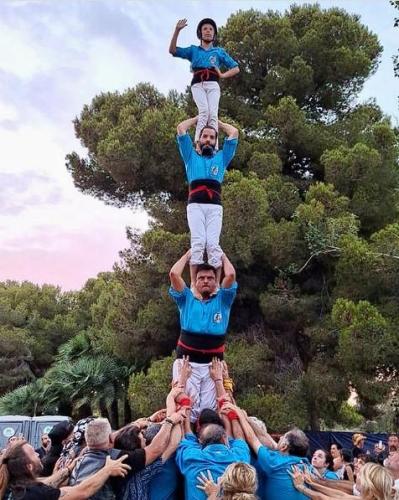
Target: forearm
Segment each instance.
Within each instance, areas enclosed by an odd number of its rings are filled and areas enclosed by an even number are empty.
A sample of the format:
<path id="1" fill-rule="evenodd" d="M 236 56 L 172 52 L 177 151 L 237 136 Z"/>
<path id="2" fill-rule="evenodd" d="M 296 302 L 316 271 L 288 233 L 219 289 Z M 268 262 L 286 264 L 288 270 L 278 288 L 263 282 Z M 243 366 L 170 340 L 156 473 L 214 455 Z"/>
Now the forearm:
<path id="1" fill-rule="evenodd" d="M 277 444 L 271 436 L 270 434 L 264 431 L 254 422 L 250 419 L 247 419 L 247 421 L 251 427 L 254 432 L 256 436 L 263 445 L 270 449 L 275 450 L 277 449 Z"/>
<path id="2" fill-rule="evenodd" d="M 182 438 L 182 427 L 180 424 L 176 424 L 173 429 L 171 433 L 169 442 L 167 446 L 167 447 L 162 455 L 162 461 L 164 462 L 169 459 L 176 450 Z"/>
<path id="3" fill-rule="evenodd" d="M 169 394 L 166 400 L 166 416 L 168 417 L 176 411 L 176 405 L 174 397 L 170 395 Z"/>
<path id="4" fill-rule="evenodd" d="M 240 439 L 245 440 L 245 436 L 241 425 L 239 420 L 232 420 L 231 422 L 232 430 L 232 434 L 235 440 L 236 439 Z"/>
<path id="5" fill-rule="evenodd" d="M 322 479 L 324 480 L 316 481 L 315 484 L 323 487 L 327 487 L 331 489 L 338 490 L 345 493 L 350 494 L 354 493 L 353 492 L 353 484 L 351 481 L 343 480 L 328 480 Z"/>
<path id="6" fill-rule="evenodd" d="M 338 489 L 333 488 L 320 484 L 322 483 L 316 482 L 312 482 L 311 485 L 312 489 L 317 491 L 325 495 L 329 498 L 345 498 L 348 496 L 347 493 Z M 352 494 L 352 489 L 351 492 Z"/>
<path id="7" fill-rule="evenodd" d="M 296 487 L 297 491 L 301 493 L 309 498 L 311 498 L 315 500 L 328 500 L 329 497 L 324 495 L 321 493 L 313 490 L 304 485 L 303 485 L 299 487 Z"/>
<path id="8" fill-rule="evenodd" d="M 173 55 L 176 53 L 177 43 L 178 38 L 180 31 L 175 29 L 174 33 L 173 33 L 171 41 L 169 47 L 169 53 Z"/>
<path id="9" fill-rule="evenodd" d="M 232 77 L 239 73 L 239 71 L 240 71 L 238 66 L 237 66 L 221 74 L 221 77 L 224 79 Z"/>
<path id="10" fill-rule="evenodd" d="M 245 438 L 247 442 L 254 452 L 257 454 L 258 451 L 261 445 L 261 443 L 255 434 L 252 428 L 248 422 L 246 417 L 242 414 L 240 413 L 239 415 L 241 427 L 245 436 Z"/>
<path id="11" fill-rule="evenodd" d="M 180 135 L 184 135 L 187 131 L 187 130 L 196 125 L 197 121 L 198 121 L 198 117 L 196 116 L 197 117 L 190 118 L 180 123 L 179 124 L 177 127 L 177 133 Z"/>
<path id="12" fill-rule="evenodd" d="M 68 468 L 63 468 L 54 473 L 50 476 L 37 479 L 42 483 L 52 487 L 57 488 L 70 476 L 70 472 Z"/>
<path id="13" fill-rule="evenodd" d="M 61 487 L 61 491 L 66 493 L 62 497 L 70 500 L 82 500 L 90 497 L 96 493 L 105 483 L 109 479 L 109 474 L 107 469 L 103 468 L 91 476 L 84 480 L 78 485 L 72 487 L 62 488 Z"/>
<path id="14" fill-rule="evenodd" d="M 184 422 L 184 434 L 188 434 L 192 432 L 192 430 L 190 424 L 190 420 L 191 412 L 189 411 L 186 412 L 186 417 L 183 422 Z"/>
<path id="15" fill-rule="evenodd" d="M 186 252 L 172 267 L 169 274 L 180 277 L 183 273 L 185 267 L 189 259 L 189 252 Z"/>
<path id="16" fill-rule="evenodd" d="M 215 383 L 216 394 L 217 398 L 222 398 L 226 396 L 227 396 L 223 383 L 223 379 L 222 378 L 214 381 Z"/>
<path id="17" fill-rule="evenodd" d="M 164 423 L 159 431 L 154 438 L 151 443 L 146 449 L 147 454 L 149 450 L 152 455 L 159 456 L 164 452 L 169 442 L 170 437 L 172 429 L 172 425 L 168 423 Z"/>
<path id="18" fill-rule="evenodd" d="M 219 120 L 218 123 L 219 129 L 221 129 L 228 137 L 230 139 L 238 138 L 238 129 L 235 127 L 229 124 L 223 122 Z"/>

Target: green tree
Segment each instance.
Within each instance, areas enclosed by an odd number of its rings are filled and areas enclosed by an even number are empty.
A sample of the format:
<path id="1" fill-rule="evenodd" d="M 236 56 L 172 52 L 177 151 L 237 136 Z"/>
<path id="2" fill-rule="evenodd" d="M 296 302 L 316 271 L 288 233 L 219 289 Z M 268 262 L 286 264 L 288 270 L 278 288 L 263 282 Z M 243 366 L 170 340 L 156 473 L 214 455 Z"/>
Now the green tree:
<path id="1" fill-rule="evenodd" d="M 269 372 L 259 383 L 238 375 L 248 405 L 267 418 L 284 427 L 290 423 L 280 415 L 292 411 L 294 421 L 314 429 L 351 420 L 344 406 L 355 380 L 362 403 L 359 411 L 366 417 L 376 414 L 386 388 L 372 369 L 365 369 L 371 358 L 361 358 L 361 346 L 369 346 L 366 336 L 357 337 L 359 353 L 343 341 L 346 329 L 336 325 L 340 300 L 367 301 L 376 311 L 371 317 L 371 338 L 381 343 L 388 369 L 398 330 L 397 269 L 398 258 L 397 233 L 399 198 L 397 132 L 375 103 L 353 104 L 367 78 L 377 69 L 382 48 L 376 36 L 356 16 L 336 8 L 324 10 L 317 5 L 293 6 L 285 12 L 247 10 L 232 14 L 220 32 L 221 43 L 236 57 L 242 70 L 239 76 L 223 83 L 220 113 L 242 130 L 239 147 L 224 186 L 224 222 L 222 246 L 237 268 L 240 290 L 231 315 L 231 339 L 242 335 L 254 364 Z M 186 250 L 189 241 L 184 210 L 186 191 L 184 172 L 174 141 L 176 123 L 194 111 L 190 95 L 171 92 L 166 97 L 151 85 L 141 84 L 122 93 L 105 93 L 95 97 L 74 122 L 76 135 L 87 149 L 86 159 L 73 152 L 67 158 L 67 167 L 79 190 L 118 206 L 143 206 L 151 217 L 151 228 L 142 235 L 129 232 L 130 248 L 123 251 L 113 280 L 95 283 L 96 305 L 86 309 L 86 328 L 94 346 L 142 371 L 130 384 L 144 385 L 151 360 L 171 355 L 179 330 L 176 309 L 167 295 L 167 271 L 175 260 Z M 384 373 L 386 385 L 394 390 L 397 384 L 395 372 Z M 350 369 L 350 360 L 362 366 L 356 379 Z M 381 336 L 373 328 L 380 321 L 377 312 L 384 319 Z M 234 369 L 245 362 L 242 356 L 232 362 Z M 367 391 L 374 395 L 369 402 L 365 400 Z M 367 378 L 367 390 L 359 383 Z M 279 409 L 273 417 L 273 405 Z"/>

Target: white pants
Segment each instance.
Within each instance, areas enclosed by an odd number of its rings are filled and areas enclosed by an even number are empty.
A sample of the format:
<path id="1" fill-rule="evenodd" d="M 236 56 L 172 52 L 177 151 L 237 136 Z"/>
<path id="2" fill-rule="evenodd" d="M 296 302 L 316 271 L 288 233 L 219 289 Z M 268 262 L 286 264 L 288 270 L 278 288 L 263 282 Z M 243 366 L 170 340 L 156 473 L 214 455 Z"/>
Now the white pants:
<path id="1" fill-rule="evenodd" d="M 205 82 L 193 84 L 191 87 L 192 95 L 195 103 L 198 109 L 198 121 L 196 126 L 195 141 L 198 141 L 201 130 L 208 124 L 218 130 L 218 111 L 220 96 L 221 93 L 219 84 L 215 81 L 203 81 Z"/>
<path id="2" fill-rule="evenodd" d="M 216 389 L 214 381 L 210 378 L 209 367 L 212 363 L 205 364 L 190 362 L 192 373 L 186 384 L 186 393 L 192 399 L 191 421 L 195 422 L 203 409 L 208 408 L 212 409 L 216 411 L 217 407 L 216 394 Z M 173 366 L 173 382 L 178 380 L 182 359 L 175 359 Z"/>
<path id="3" fill-rule="evenodd" d="M 187 218 L 191 236 L 191 256 L 190 265 L 196 265 L 204 263 L 204 251 L 207 250 L 208 263 L 216 268 L 222 267 L 222 256 L 223 252 L 219 242 L 222 227 L 223 211 L 222 205 L 209 204 L 191 203 L 187 205 Z"/>

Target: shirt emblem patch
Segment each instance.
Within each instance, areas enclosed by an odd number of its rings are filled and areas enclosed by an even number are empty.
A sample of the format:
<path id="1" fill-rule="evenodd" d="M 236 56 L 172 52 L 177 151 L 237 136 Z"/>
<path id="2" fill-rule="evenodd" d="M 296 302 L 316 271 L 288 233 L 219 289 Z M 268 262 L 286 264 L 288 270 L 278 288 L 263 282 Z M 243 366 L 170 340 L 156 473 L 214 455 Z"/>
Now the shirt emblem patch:
<path id="1" fill-rule="evenodd" d="M 216 65 L 217 60 L 216 57 L 217 56 L 211 56 L 209 57 L 209 61 L 212 65 Z"/>
<path id="2" fill-rule="evenodd" d="M 222 314 L 219 312 L 214 314 L 213 321 L 216 323 L 221 323 L 222 319 Z"/>
<path id="3" fill-rule="evenodd" d="M 211 167 L 211 174 L 215 176 L 218 174 L 218 166 L 215 165 Z"/>

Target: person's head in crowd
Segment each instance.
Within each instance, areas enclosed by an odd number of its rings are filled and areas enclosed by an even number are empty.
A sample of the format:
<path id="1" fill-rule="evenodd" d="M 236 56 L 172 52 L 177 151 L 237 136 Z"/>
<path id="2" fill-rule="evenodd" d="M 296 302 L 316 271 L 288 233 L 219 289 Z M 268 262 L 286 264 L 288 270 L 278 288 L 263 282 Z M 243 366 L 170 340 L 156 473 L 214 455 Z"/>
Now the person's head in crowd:
<path id="1" fill-rule="evenodd" d="M 356 461 L 355 459 L 354 466 L 354 473 L 356 477 L 358 477 L 360 473 L 361 470 L 366 463 L 377 463 L 377 459 L 371 455 L 369 454 L 363 453 L 359 455 L 358 456 Z"/>
<path id="2" fill-rule="evenodd" d="M 51 441 L 48 435 L 48 433 L 43 433 L 41 436 L 41 446 L 45 449 L 46 449 L 51 445 Z"/>
<path id="3" fill-rule="evenodd" d="M 391 451 L 399 451 L 399 438 L 397 434 L 391 433 L 388 437 L 388 450 Z"/>
<path id="4" fill-rule="evenodd" d="M 339 455 L 333 458 L 333 469 L 331 470 L 335 471 L 335 472 L 340 470 L 344 465 L 342 454 L 340 453 Z"/>
<path id="5" fill-rule="evenodd" d="M 257 476 L 255 468 L 248 464 L 241 462 L 236 462 L 229 465 L 221 477 L 219 483 L 222 500 L 256 500 L 257 498 L 256 494 L 257 488 Z"/>
<path id="6" fill-rule="evenodd" d="M 72 422 L 68 420 L 64 420 L 56 424 L 51 430 L 48 434 L 48 436 L 51 441 L 51 446 L 61 446 L 67 443 L 72 437 L 74 426 Z"/>
<path id="7" fill-rule="evenodd" d="M 283 453 L 286 454 L 299 457 L 306 457 L 308 452 L 309 445 L 309 441 L 304 432 L 296 428 L 289 431 L 283 435 L 280 439 L 278 443 L 278 450 Z"/>
<path id="8" fill-rule="evenodd" d="M 145 448 L 146 444 L 145 438 L 141 429 L 136 425 L 132 424 L 124 427 L 117 432 L 114 437 L 114 447 L 117 449 L 129 451 L 133 451 L 140 448 Z"/>
<path id="9" fill-rule="evenodd" d="M 19 496 L 16 493 L 21 490 L 23 491 L 25 487 L 35 482 L 36 478 L 40 475 L 43 467 L 38 455 L 30 444 L 23 440 L 21 440 L 12 444 L 7 450 L 2 457 L 0 482 L 3 488 L 7 482 L 16 498 Z M 4 492 L 0 491 L 0 498 L 3 498 Z M 6 481 L 4 479 L 5 475 Z"/>
<path id="10" fill-rule="evenodd" d="M 332 443 L 330 447 L 330 453 L 333 458 L 334 459 L 340 456 L 342 448 L 342 447 L 343 446 L 338 443 Z"/>
<path id="11" fill-rule="evenodd" d="M 390 452 L 385 462 L 384 463 L 385 467 L 389 470 L 395 480 L 399 479 L 399 452 L 397 451 L 393 451 L 395 452 Z"/>
<path id="12" fill-rule="evenodd" d="M 112 430 L 108 419 L 104 418 L 96 418 L 88 423 L 85 432 L 85 440 L 88 448 L 92 449 L 96 449 L 103 450 L 108 449 L 112 447 L 111 434 Z"/>
<path id="13" fill-rule="evenodd" d="M 379 464 L 371 463 L 366 463 L 361 469 L 356 485 L 358 490 L 360 491 L 362 500 L 386 500 L 394 498 L 394 492 L 393 488 L 394 484 L 391 474 Z"/>
<path id="14" fill-rule="evenodd" d="M 334 470 L 334 466 L 333 459 L 330 453 L 322 449 L 317 449 L 313 454 L 311 462 L 313 467 L 317 470 L 322 474 L 327 470 Z"/>
<path id="15" fill-rule="evenodd" d="M 366 438 L 365 436 L 359 433 L 356 433 L 352 435 L 352 442 L 355 448 L 356 447 L 361 449 L 365 446 L 364 445 Z"/>
<path id="16" fill-rule="evenodd" d="M 216 424 L 211 423 L 211 424 L 206 425 L 201 428 L 199 434 L 199 441 L 203 447 L 213 444 L 221 444 L 228 445 L 228 440 L 227 435 L 223 426 Z"/>
<path id="17" fill-rule="evenodd" d="M 248 420 L 249 420 L 257 426 L 263 433 L 267 433 L 267 428 L 265 422 L 255 416 L 248 416 Z"/>
<path id="18" fill-rule="evenodd" d="M 162 426 L 160 423 L 152 423 L 145 429 L 144 434 L 145 442 L 146 446 L 150 445 L 155 436 L 157 435 L 160 430 Z"/>
<path id="19" fill-rule="evenodd" d="M 18 441 L 18 437 L 15 433 L 14 435 L 9 437 L 7 441 L 7 447 L 8 447 L 14 444 Z"/>
<path id="20" fill-rule="evenodd" d="M 206 299 L 216 292 L 217 287 L 216 278 L 216 269 L 212 266 L 210 264 L 204 263 L 197 266 L 196 281 L 196 288 L 198 292 L 202 297 L 202 298 Z"/>
<path id="21" fill-rule="evenodd" d="M 352 453 L 350 449 L 343 448 L 341 451 L 342 460 L 345 465 L 350 464 L 352 461 Z"/>
<path id="22" fill-rule="evenodd" d="M 211 409 L 207 408 L 206 408 L 201 411 L 201 412 L 197 421 L 197 424 L 198 430 L 202 427 L 209 424 L 215 424 L 224 427 L 224 424 L 222 419 L 217 412 Z"/>

